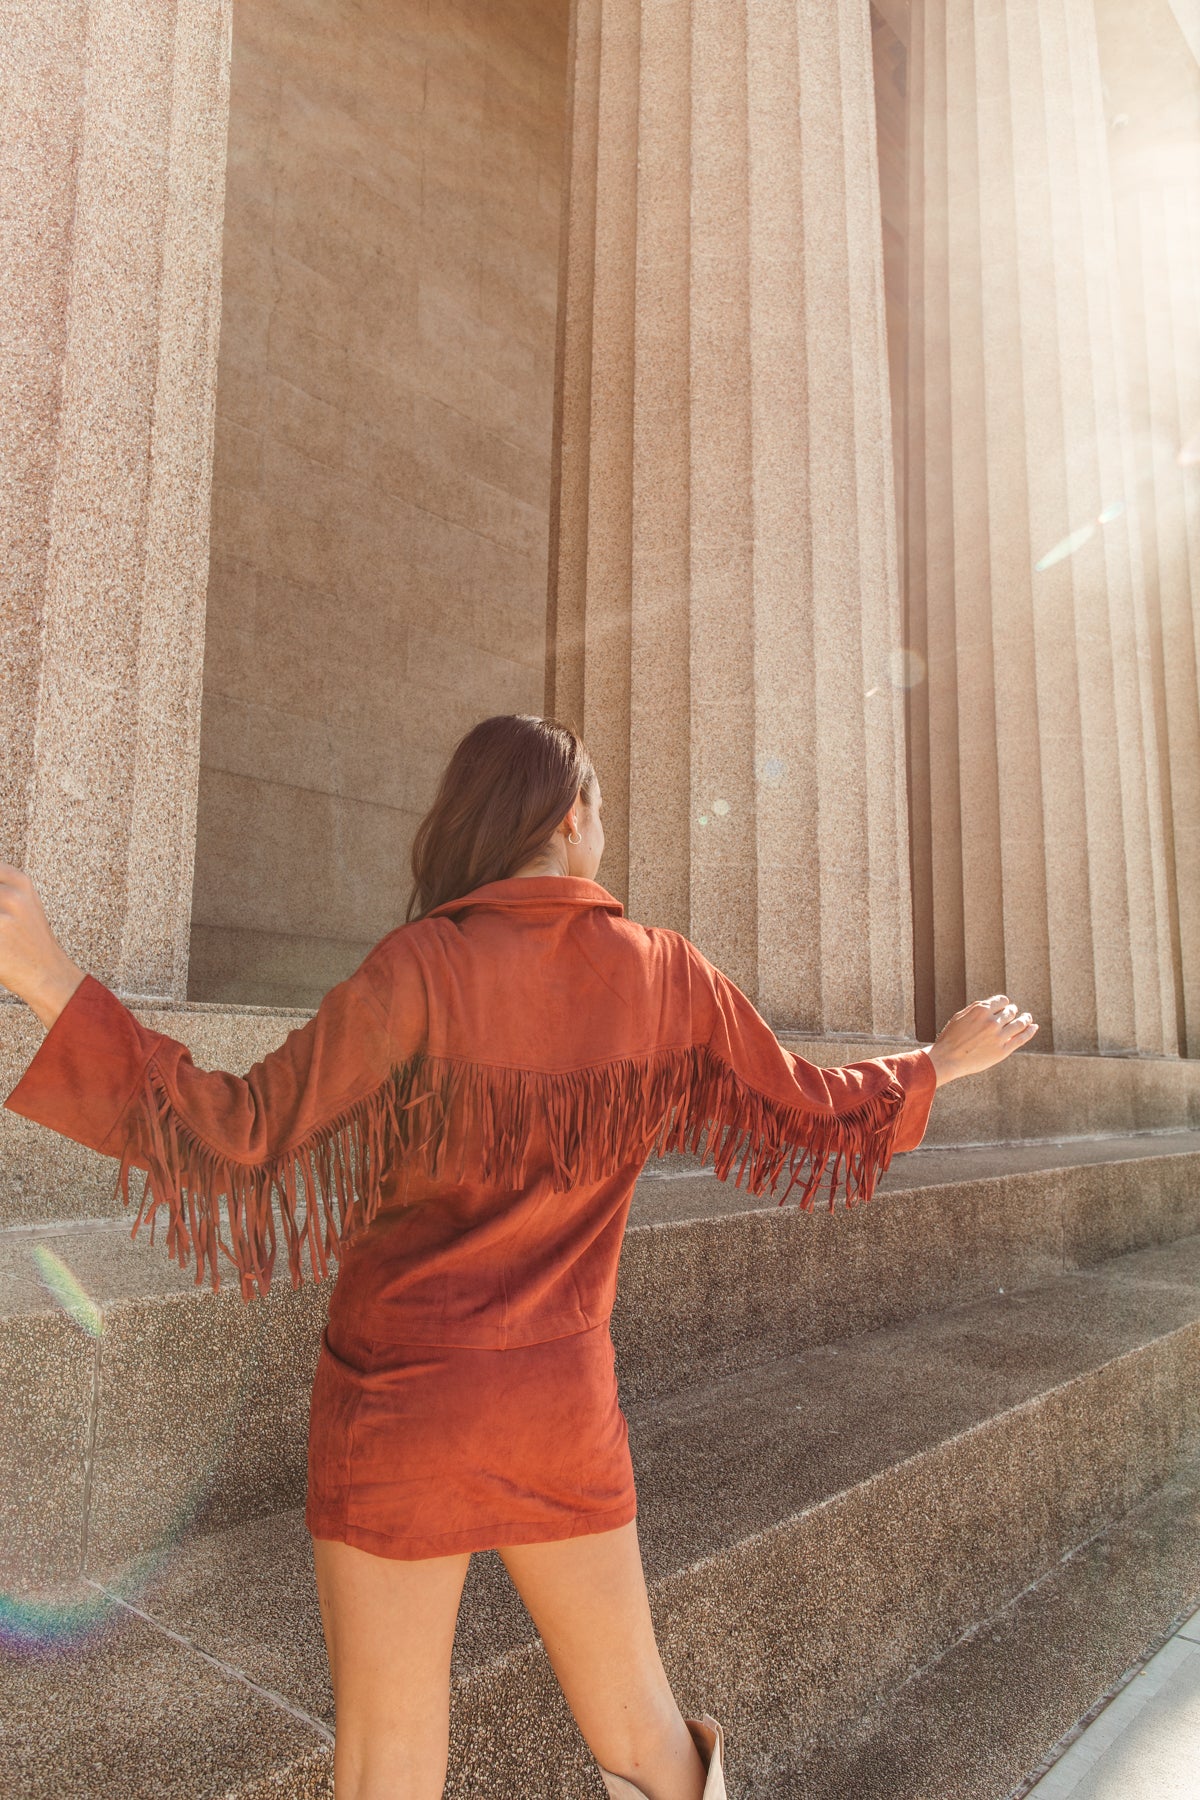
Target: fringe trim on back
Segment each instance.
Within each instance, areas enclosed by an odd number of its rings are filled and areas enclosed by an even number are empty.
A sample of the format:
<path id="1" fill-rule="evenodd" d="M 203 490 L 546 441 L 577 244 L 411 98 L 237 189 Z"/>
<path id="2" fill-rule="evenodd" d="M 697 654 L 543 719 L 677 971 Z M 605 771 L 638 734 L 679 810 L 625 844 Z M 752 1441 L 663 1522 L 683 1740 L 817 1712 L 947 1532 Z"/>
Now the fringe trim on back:
<path id="1" fill-rule="evenodd" d="M 195 1250 L 197 1284 L 208 1267 L 214 1292 L 219 1289 L 218 1251 L 236 1263 L 245 1300 L 268 1291 L 277 1254 L 276 1201 L 293 1288 L 301 1285 L 305 1249 L 314 1280 L 322 1280 L 339 1249 L 369 1226 L 398 1167 L 407 1165 L 433 1180 L 481 1179 L 490 1185 L 516 1189 L 525 1183 L 532 1128 L 540 1123 L 549 1146 L 552 1185 L 558 1192 L 602 1178 L 651 1153 L 690 1152 L 752 1193 L 775 1192 L 784 1173 L 788 1176 L 779 1204 L 802 1182 L 797 1204 L 809 1211 L 830 1163 L 829 1206 L 833 1209 L 841 1183 L 847 1205 L 871 1199 L 879 1174 L 888 1167 L 904 1090 L 897 1080 L 854 1108 L 835 1115 L 786 1107 L 751 1088 L 705 1045 L 616 1060 L 561 1075 L 417 1055 L 392 1068 L 382 1084 L 300 1142 L 262 1162 L 248 1163 L 223 1155 L 196 1135 L 176 1113 L 153 1057 L 148 1065 L 115 1189 L 128 1207 L 130 1164 L 147 1166 L 134 1233 L 166 1209 L 168 1253 L 185 1268 Z"/>

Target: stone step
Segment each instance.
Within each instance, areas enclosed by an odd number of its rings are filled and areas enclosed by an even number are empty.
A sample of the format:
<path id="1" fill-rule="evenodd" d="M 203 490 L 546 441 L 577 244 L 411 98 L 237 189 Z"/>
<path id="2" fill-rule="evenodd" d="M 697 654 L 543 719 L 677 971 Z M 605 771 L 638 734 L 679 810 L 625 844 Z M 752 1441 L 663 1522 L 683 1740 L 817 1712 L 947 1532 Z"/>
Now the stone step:
<path id="1" fill-rule="evenodd" d="M 872 1329 L 998 1290 L 1015 1290 L 1120 1253 L 1200 1231 L 1200 1132 L 1169 1137 L 1120 1137 L 996 1149 L 919 1150 L 895 1159 L 869 1205 L 803 1214 L 794 1205 L 766 1203 L 706 1174 L 643 1176 L 635 1192 L 613 1319 L 622 1376 L 631 1397 L 660 1392 L 693 1379 L 696 1364 L 727 1373 L 765 1356 Z"/>
<path id="2" fill-rule="evenodd" d="M 1176 1488 L 1200 1441 L 1200 1236 L 837 1343 L 824 1344 L 627 1408 L 639 1490 L 639 1524 L 660 1646 L 681 1703 L 714 1712 L 728 1728 L 730 1800 L 785 1800 L 855 1792 L 956 1795 L 955 1787 L 906 1787 L 914 1756 L 890 1789 L 802 1786 L 838 1743 L 870 1744 L 870 1722 L 912 1716 L 918 1695 L 951 1678 L 965 1641 L 998 1644 L 1033 1595 L 1065 1592 L 1067 1556 L 1086 1574 L 1106 1533 L 1132 1606 L 1096 1589 L 1078 1614 L 1097 1635 L 1059 1700 L 1030 1708 L 1040 1654 L 1049 1684 L 1070 1646 L 1018 1630 L 1008 1672 L 984 1669 L 998 1736 L 1008 1706 L 1025 1719 L 1022 1755 L 1045 1750 L 1085 1691 L 1142 1648 L 1192 1596 L 1198 1553 L 1175 1556 L 1196 1516 L 1194 1470 L 1185 1502 Z M 162 1545 L 130 1568 L 89 1550 L 89 1576 L 22 1608 L 9 1600 L 9 1647 L 0 1670 L 0 1787 L 38 1800 L 156 1794 L 161 1800 L 328 1795 L 330 1700 L 303 1519 L 294 1510 Z M 455 1649 L 450 1800 L 600 1800 L 601 1786 L 558 1693 L 528 1618 L 492 1552 L 473 1559 Z"/>
<path id="3" fill-rule="evenodd" d="M 776 1800 L 1021 1800 L 1031 1777 L 1084 1717 L 1103 1704 L 1187 1617 L 1193 1615 L 1200 1596 L 1200 1456 L 1193 1456 L 1164 1485 L 1112 1527 L 1091 1538 L 981 1627 L 975 1628 L 893 1694 L 805 1756 L 776 1788 Z"/>
<path id="4" fill-rule="evenodd" d="M 78 1570 L 84 1551 L 107 1560 L 130 1557 L 168 1537 L 293 1505 L 304 1490 L 308 1395 L 328 1298 L 328 1286 L 281 1287 L 248 1308 L 230 1284 L 213 1296 L 120 1220 L 0 1231 L 0 1584 L 52 1580 Z M 623 1253 L 613 1327 L 623 1397 L 631 1403 L 753 1368 L 765 1361 L 997 1293 L 1012 1294 L 1128 1250 L 1200 1233 L 1200 1133 L 1169 1140 L 1187 1148 L 1161 1155 L 1164 1140 L 1137 1138 L 1006 1150 L 1004 1175 L 980 1173 L 979 1151 L 918 1151 L 896 1161 L 871 1205 L 805 1215 L 792 1205 L 766 1207 L 707 1175 L 645 1176 L 638 1188 Z"/>
<path id="5" fill-rule="evenodd" d="M 1029 1050 L 970 1080 L 948 1084 L 936 1097 L 925 1139 L 929 1146 L 1005 1144 L 1200 1130 L 1200 1061 L 1050 1054 Z M 105 1216 L 121 1211 L 114 1192 L 117 1163 L 0 1108 L 0 1226 Z M 131 1008 L 140 1021 L 187 1044 L 198 1066 L 243 1073 L 313 1015 L 306 1011 L 194 1004 L 184 1008 L 139 1001 Z M 34 1015 L 23 1005 L 0 1004 L 0 1100 L 12 1090 L 45 1035 Z M 833 1066 L 913 1047 L 903 1042 L 804 1038 L 783 1033 L 788 1048 L 823 1066 Z M 686 1168 L 685 1159 L 669 1158 L 663 1166 Z"/>

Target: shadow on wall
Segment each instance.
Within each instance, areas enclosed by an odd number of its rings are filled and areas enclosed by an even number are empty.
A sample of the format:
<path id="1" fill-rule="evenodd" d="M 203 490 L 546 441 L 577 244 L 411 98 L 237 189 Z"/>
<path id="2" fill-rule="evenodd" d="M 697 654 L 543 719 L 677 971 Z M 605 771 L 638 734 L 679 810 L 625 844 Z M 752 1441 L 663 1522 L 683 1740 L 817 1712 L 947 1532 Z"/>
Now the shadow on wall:
<path id="1" fill-rule="evenodd" d="M 561 4 L 428 9 L 416 0 L 366 0 L 349 14 L 329 0 L 240 0 L 235 12 L 217 423 L 189 997 L 195 1000 L 313 1006 L 404 913 L 411 836 L 454 741 L 482 715 L 543 707 L 548 520 L 567 15 Z"/>

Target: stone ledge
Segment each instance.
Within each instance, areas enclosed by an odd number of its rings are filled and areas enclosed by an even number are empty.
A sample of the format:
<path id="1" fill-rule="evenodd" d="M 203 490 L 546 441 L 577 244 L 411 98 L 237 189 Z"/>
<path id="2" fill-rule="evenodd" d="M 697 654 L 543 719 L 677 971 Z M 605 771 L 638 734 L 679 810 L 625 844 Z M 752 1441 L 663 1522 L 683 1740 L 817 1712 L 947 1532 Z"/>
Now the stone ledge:
<path id="1" fill-rule="evenodd" d="M 991 1144 L 1091 1136 L 1117 1132 L 1148 1132 L 1182 1128 L 1200 1129 L 1200 1061 L 1073 1055 L 1023 1054 L 1019 1051 L 1003 1063 L 977 1076 L 949 1084 L 937 1092 L 924 1142 L 930 1146 Z"/>
<path id="2" fill-rule="evenodd" d="M 932 1148 L 1087 1139 L 1106 1135 L 1200 1129 L 1200 1061 L 1019 1053 L 984 1075 L 946 1085 L 935 1097 L 924 1144 Z M 0 1225 L 95 1216 L 120 1211 L 115 1194 L 116 1162 L 0 1108 Z M 312 1014 L 265 1008 L 137 1006 L 131 1008 L 141 1022 L 186 1044 L 197 1066 L 243 1074 Z M 0 1100 L 12 1091 L 45 1036 L 35 1016 L 22 1006 L 0 1010 Z M 787 1035 L 783 1040 L 791 1050 L 822 1066 L 834 1066 L 915 1047 L 911 1044 L 803 1039 Z M 665 1168 L 687 1167 L 685 1159 L 671 1158 Z"/>

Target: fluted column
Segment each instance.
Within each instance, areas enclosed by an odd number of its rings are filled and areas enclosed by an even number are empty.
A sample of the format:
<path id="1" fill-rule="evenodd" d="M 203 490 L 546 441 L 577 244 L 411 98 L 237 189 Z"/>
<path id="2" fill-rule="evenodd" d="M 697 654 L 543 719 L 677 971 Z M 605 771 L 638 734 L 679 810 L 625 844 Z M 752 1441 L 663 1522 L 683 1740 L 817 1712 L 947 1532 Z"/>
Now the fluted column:
<path id="1" fill-rule="evenodd" d="M 1200 358 L 1200 9 L 1163 1 L 1132 16 L 1114 0 L 1098 0 L 1102 61 L 1109 97 L 1118 240 L 1148 606 L 1152 641 L 1180 1050 L 1200 1056 Z"/>
<path id="2" fill-rule="evenodd" d="M 600 769 L 610 841 L 601 875 L 639 919 L 684 930 L 778 1021 L 809 1030 L 911 1033 L 911 944 L 898 591 L 869 10 L 862 0 L 577 0 L 571 60 L 573 99 L 564 258 L 552 592 L 551 705 L 582 728 Z"/>
<path id="3" fill-rule="evenodd" d="M 1134 394 L 1145 429 L 1147 475 L 1141 487 L 1142 518 L 1161 654 L 1163 752 L 1169 856 L 1175 915 L 1180 1047 L 1187 1056 L 1200 1056 L 1200 156 L 1192 155 L 1181 179 L 1129 196 L 1124 217 L 1131 254 L 1126 265 L 1137 385 Z"/>
<path id="4" fill-rule="evenodd" d="M 925 1031 L 973 994 L 1007 989 L 1044 1020 L 1040 1049 L 1158 1053 L 1176 1051 L 1167 887 L 1147 620 L 1119 315 L 1119 277 L 1092 0 L 922 0 L 913 8 L 910 291 L 914 298 L 908 493 L 908 581 L 914 633 L 928 660 L 928 684 L 915 693 L 914 854 L 918 908 L 928 906 L 929 929 L 919 948 L 919 1021 Z"/>
<path id="5" fill-rule="evenodd" d="M 130 993 L 185 997 L 192 878 L 228 92 L 229 1 L 64 0 L 64 5 L 8 8 L 1 54 L 5 116 L 0 404 L 6 424 L 2 461 L 4 587 L 0 620 L 0 855 L 32 873 L 68 952 L 103 979 Z"/>

